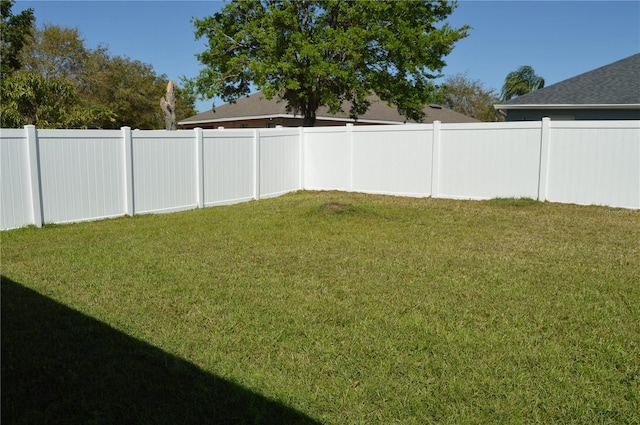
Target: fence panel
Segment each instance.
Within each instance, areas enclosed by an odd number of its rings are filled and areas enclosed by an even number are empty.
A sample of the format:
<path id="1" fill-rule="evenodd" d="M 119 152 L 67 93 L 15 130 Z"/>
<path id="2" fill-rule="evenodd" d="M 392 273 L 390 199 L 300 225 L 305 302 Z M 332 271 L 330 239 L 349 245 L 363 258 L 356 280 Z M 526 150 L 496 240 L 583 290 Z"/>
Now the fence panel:
<path id="1" fill-rule="evenodd" d="M 541 122 L 519 122 L 510 123 L 441 124 L 441 128 L 438 163 L 439 181 L 437 191 L 432 195 L 438 197 L 462 199 L 487 199 L 499 197 L 525 197 L 537 199 L 540 162 L 541 136 Z"/>
<path id="2" fill-rule="evenodd" d="M 450 124 L 289 129 L 187 130 L 174 131 L 86 130 L 37 130 L 32 126 L 19 130 L 3 129 L 0 136 L 0 228 L 4 230 L 31 224 L 56 223 L 91 220 L 128 214 L 174 211 L 202 206 L 219 205 L 278 195 L 299 189 L 356 191 L 409 196 L 428 196 L 467 199 L 487 199 L 495 197 L 527 197 L 553 201 L 640 209 L 640 121 L 582 121 L 564 122 L 545 120 L 538 122 Z"/>
<path id="3" fill-rule="evenodd" d="M 353 144 L 352 153 L 353 157 L 351 170 L 352 176 L 352 190 L 363 192 L 407 196 L 429 196 L 431 192 L 432 153 L 433 125 L 411 125 L 398 127 L 393 126 L 377 127 L 353 127 L 352 132 Z"/>
<path id="4" fill-rule="evenodd" d="M 343 127 L 328 127 L 324 128 L 304 128 L 304 188 L 310 190 L 350 190 L 351 153 L 347 128 Z"/>
<path id="5" fill-rule="evenodd" d="M 568 203 L 606 205 L 640 209 L 640 121 L 576 121 L 556 122 L 552 121 L 550 129 L 550 151 L 548 169 L 548 179 L 547 200 Z"/>
<path id="6" fill-rule="evenodd" d="M 120 130 L 39 130 L 38 135 L 41 181 L 42 205 L 44 223 L 63 223 L 98 219 L 119 216 L 125 214 L 124 195 L 124 154 Z"/>
<path id="7" fill-rule="evenodd" d="M 136 131 L 132 131 L 133 160 L 134 208 L 136 213 L 167 212 L 183 210 L 197 207 L 198 203 L 197 192 L 197 162 L 195 133 L 189 130 L 171 131 L 154 130 L 150 131 Z"/>
<path id="8" fill-rule="evenodd" d="M 208 206 L 221 205 L 247 201 L 255 197 L 254 130 L 204 130 L 203 135 L 203 162 L 204 204 Z"/>
<path id="9" fill-rule="evenodd" d="M 301 161 L 300 156 L 300 129 L 266 129 L 259 132 L 259 177 L 259 197 L 271 197 L 301 189 L 300 172 Z"/>
<path id="10" fill-rule="evenodd" d="M 0 229 L 11 229 L 29 225 L 34 223 L 29 162 L 29 155 L 26 130 L 20 129 L 2 129 L 1 133 L 0 154 Z"/>

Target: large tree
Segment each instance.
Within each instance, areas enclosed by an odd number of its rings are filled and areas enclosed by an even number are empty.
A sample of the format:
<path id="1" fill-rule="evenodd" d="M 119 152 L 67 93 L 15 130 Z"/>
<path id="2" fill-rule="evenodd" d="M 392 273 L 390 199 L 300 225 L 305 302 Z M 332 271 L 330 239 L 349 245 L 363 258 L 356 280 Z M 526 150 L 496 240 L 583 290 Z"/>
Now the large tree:
<path id="1" fill-rule="evenodd" d="M 535 72 L 531 66 L 525 65 L 510 73 L 506 76 L 501 95 L 502 100 L 507 100 L 526 94 L 544 87 L 545 82 L 543 78 L 535 74 Z"/>
<path id="2" fill-rule="evenodd" d="M 12 73 L 21 68 L 20 53 L 25 43 L 27 43 L 32 35 L 32 27 L 35 20 L 33 9 L 27 9 L 16 15 L 13 14 L 11 10 L 14 3 L 14 0 L 0 0 L 0 12 L 1 16 L 0 29 L 0 78 L 4 79 Z"/>
<path id="3" fill-rule="evenodd" d="M 53 25 L 45 25 L 40 28 L 34 28 L 31 40 L 25 45 L 20 58 L 24 71 L 40 75 L 44 78 L 56 78 L 69 81 L 76 85 L 80 85 L 81 76 L 86 72 L 86 65 L 93 50 L 87 48 L 77 28 L 70 28 Z M 105 52 L 106 48 L 99 46 L 97 50 Z"/>
<path id="4" fill-rule="evenodd" d="M 117 117 L 115 127 L 127 126 L 143 129 L 164 128 L 164 122 L 159 104 L 159 98 L 163 95 L 167 83 L 165 77 L 156 75 L 151 66 L 135 60 L 118 56 L 112 57 L 105 54 L 93 54 L 87 69 L 87 73 L 83 78 L 84 85 L 81 91 L 81 95 L 86 102 L 93 105 L 100 104 L 109 108 L 114 111 Z"/>
<path id="5" fill-rule="evenodd" d="M 493 122 L 502 120 L 501 116 L 493 105 L 499 102 L 499 98 L 497 92 L 492 89 L 485 88 L 484 84 L 479 80 L 472 80 L 464 74 L 455 74 L 457 75 L 448 76 L 441 87 L 442 97 L 442 103 L 447 107 L 458 112 L 477 119 L 483 121 Z"/>
<path id="6" fill-rule="evenodd" d="M 126 57 L 112 56 L 104 46 L 98 46 L 94 49 L 86 47 L 84 40 L 77 29 L 48 25 L 34 29 L 32 40 L 24 46 L 21 56 L 24 71 L 44 79 L 62 81 L 69 84 L 76 92 L 77 101 L 87 110 L 102 110 L 110 113 L 100 115 L 105 120 L 98 120 L 94 117 L 83 126 L 106 128 L 118 128 L 122 126 L 145 129 L 154 128 L 164 128 L 164 119 L 159 103 L 160 98 L 164 95 L 168 80 L 165 75 L 157 75 L 152 66 Z M 195 114 L 195 97 L 186 91 L 176 89 L 176 115 L 180 118 L 185 118 Z M 32 79 L 27 81 L 35 82 L 40 80 Z"/>
<path id="7" fill-rule="evenodd" d="M 191 88 L 203 98 L 219 97 L 229 103 L 250 93 L 252 86 L 263 92 L 266 98 L 278 97 L 286 102 L 288 110 L 304 115 L 304 126 L 314 126 L 317 108 L 327 106 L 333 113 L 341 110 L 343 102 L 350 102 L 350 117 L 356 119 L 366 111 L 370 105 L 367 99 L 373 93 L 394 106 L 409 119 L 420 120 L 424 117 L 423 107 L 433 99 L 435 88 L 432 82 L 445 65 L 443 58 L 451 52 L 455 43 L 467 35 L 468 26 L 455 29 L 443 22 L 455 9 L 455 2 L 442 1 L 296 0 L 234 0 L 213 16 L 195 20 L 196 36 L 208 38 L 208 48 L 197 57 L 205 67 L 191 82 Z"/>

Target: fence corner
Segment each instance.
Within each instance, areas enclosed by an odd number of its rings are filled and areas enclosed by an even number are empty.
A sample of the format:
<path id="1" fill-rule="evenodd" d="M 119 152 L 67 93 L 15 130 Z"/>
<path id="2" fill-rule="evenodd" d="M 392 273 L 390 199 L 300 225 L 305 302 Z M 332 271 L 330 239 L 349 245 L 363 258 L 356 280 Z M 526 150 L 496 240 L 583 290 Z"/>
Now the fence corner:
<path id="1" fill-rule="evenodd" d="M 547 200 L 548 192 L 548 178 L 550 154 L 550 135 L 551 121 L 549 117 L 544 117 L 541 121 L 540 157 L 539 161 L 538 196 L 538 200 L 543 202 Z"/>
<path id="2" fill-rule="evenodd" d="M 125 214 L 132 217 L 135 213 L 134 202 L 133 167 L 133 153 L 132 132 L 130 127 L 124 126 L 126 127 L 121 127 L 124 155 L 124 167 L 125 171 L 124 190 L 124 196 Z"/>
<path id="3" fill-rule="evenodd" d="M 39 144 L 37 130 L 34 125 L 24 125 L 28 147 L 30 181 L 33 223 L 38 228 L 42 227 L 44 220 L 41 177 Z"/>

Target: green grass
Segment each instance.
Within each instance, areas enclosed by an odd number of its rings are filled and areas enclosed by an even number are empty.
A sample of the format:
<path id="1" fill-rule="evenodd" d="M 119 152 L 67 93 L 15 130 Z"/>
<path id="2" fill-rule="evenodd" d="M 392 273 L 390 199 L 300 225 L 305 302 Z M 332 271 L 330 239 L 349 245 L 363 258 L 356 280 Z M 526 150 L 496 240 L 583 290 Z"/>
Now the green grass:
<path id="1" fill-rule="evenodd" d="M 86 373 L 113 381 L 104 388 L 87 388 L 102 395 L 124 386 L 134 387 L 123 395 L 108 395 L 110 413 L 137 403 L 140 423 L 172 423 L 172 414 L 191 412 L 189 423 L 274 423 L 315 421 L 330 424 L 527 423 L 640 423 L 640 211 L 543 203 L 526 200 L 461 201 L 388 197 L 336 192 L 300 192 L 274 199 L 184 212 L 3 232 L 1 245 L 3 285 L 2 320 L 3 413 L 25 418 L 25 402 L 41 407 L 36 423 L 70 409 L 84 414 L 76 423 L 106 423 L 107 414 L 93 414 L 104 399 L 76 394 L 73 385 L 53 399 L 38 395 L 28 402 L 19 397 L 38 384 L 44 366 L 29 345 L 46 333 L 44 346 L 58 339 L 57 325 L 38 331 L 28 314 L 11 333 L 6 321 L 50 303 L 104 329 L 126 352 L 142 350 L 156 362 L 147 370 L 107 353 L 90 345 L 92 364 L 107 364 L 96 372 L 89 365 L 66 374 L 66 357 L 79 337 L 74 326 L 61 327 L 72 336 L 50 363 L 59 369 L 52 381 L 79 382 Z M 171 400 L 166 374 L 170 382 L 189 383 L 187 401 Z M 162 408 L 149 401 L 146 392 L 161 394 Z M 26 309 L 19 303 L 29 297 L 44 298 Z M 143 376 L 144 385 L 132 385 L 130 376 Z M 8 291 L 20 287 L 20 297 Z M 88 361 L 76 354 L 74 362 Z"/>

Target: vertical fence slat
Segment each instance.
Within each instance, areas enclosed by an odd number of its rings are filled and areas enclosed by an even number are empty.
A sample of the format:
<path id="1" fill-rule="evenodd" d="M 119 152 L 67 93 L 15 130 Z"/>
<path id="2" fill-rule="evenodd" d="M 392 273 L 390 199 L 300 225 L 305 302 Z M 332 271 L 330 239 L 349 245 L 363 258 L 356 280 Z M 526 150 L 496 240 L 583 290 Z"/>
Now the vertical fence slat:
<path id="1" fill-rule="evenodd" d="M 254 132 L 254 185 L 254 199 L 256 200 L 260 199 L 260 153 L 260 132 L 256 129 Z"/>
<path id="2" fill-rule="evenodd" d="M 347 191 L 353 191 L 354 183 L 354 145 L 353 124 L 349 122 L 346 126 L 346 130 L 348 145 L 348 150 L 349 178 L 348 182 Z"/>
<path id="3" fill-rule="evenodd" d="M 431 190 L 431 196 L 434 197 L 438 196 L 440 193 L 440 164 L 441 122 L 437 120 L 433 122 L 432 150 L 432 167 Z"/>
<path id="4" fill-rule="evenodd" d="M 548 190 L 548 179 L 550 155 L 550 127 L 551 123 L 550 118 L 546 117 L 542 119 L 540 151 L 540 165 L 539 176 L 538 195 L 537 199 L 541 201 L 546 201 Z"/>
<path id="5" fill-rule="evenodd" d="M 38 137 L 36 127 L 32 125 L 26 125 L 25 130 L 27 135 L 27 139 L 29 156 L 29 162 L 31 195 L 33 215 L 33 222 L 35 226 L 39 228 L 42 227 L 44 220 L 43 214 L 42 195 L 40 169 Z"/>
<path id="6" fill-rule="evenodd" d="M 303 127 L 299 127 L 299 178 L 298 185 L 300 189 L 305 189 L 305 181 L 304 179 L 305 169 L 304 165 L 305 161 L 305 136 L 304 138 L 305 133 Z"/>
<path id="7" fill-rule="evenodd" d="M 204 176 L 203 153 L 203 132 L 202 128 L 194 128 L 195 135 L 196 151 L 196 162 L 195 166 L 196 178 L 196 197 L 198 208 L 204 208 Z"/>
<path id="8" fill-rule="evenodd" d="M 121 127 L 122 135 L 124 154 L 124 166 L 125 176 L 124 180 L 125 214 L 132 217 L 135 213 L 134 200 L 133 165 L 133 152 L 131 131 L 131 127 Z"/>

